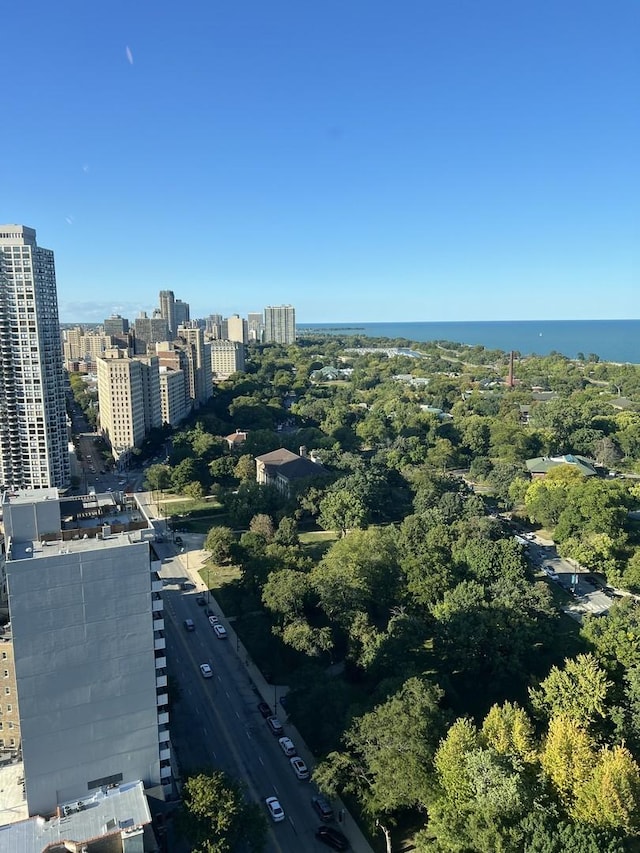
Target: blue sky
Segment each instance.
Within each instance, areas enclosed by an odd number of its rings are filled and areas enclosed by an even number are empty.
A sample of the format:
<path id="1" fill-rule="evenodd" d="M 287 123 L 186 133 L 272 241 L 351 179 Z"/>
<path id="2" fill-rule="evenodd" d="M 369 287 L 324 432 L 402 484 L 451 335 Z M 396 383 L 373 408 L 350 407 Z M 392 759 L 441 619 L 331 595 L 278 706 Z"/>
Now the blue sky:
<path id="1" fill-rule="evenodd" d="M 269 0 L 184 0 L 180 4 L 145 0 L 35 0 L 3 7 L 0 71 L 3 82 L 0 142 L 0 222 L 18 222 L 37 228 L 39 244 L 55 250 L 61 320 L 100 321 L 114 310 L 131 318 L 156 306 L 158 290 L 168 288 L 192 305 L 192 316 L 260 310 L 267 304 L 294 303 L 299 322 L 338 321 L 635 318 L 640 290 L 640 3 L 636 0 L 398 0 Z"/>

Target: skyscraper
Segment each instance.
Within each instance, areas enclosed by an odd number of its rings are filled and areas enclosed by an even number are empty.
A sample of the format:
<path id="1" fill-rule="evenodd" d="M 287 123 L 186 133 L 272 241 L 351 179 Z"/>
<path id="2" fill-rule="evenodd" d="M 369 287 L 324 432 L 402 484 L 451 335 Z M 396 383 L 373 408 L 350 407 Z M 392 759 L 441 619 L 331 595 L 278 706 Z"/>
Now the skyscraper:
<path id="1" fill-rule="evenodd" d="M 267 306 L 264 310 L 265 342 L 272 342 L 286 344 L 290 344 L 295 343 L 296 336 L 295 321 L 295 310 L 293 306 L 289 305 L 281 306 Z"/>
<path id="2" fill-rule="evenodd" d="M 17 488 L 43 488 L 68 486 L 69 468 L 63 370 L 53 251 L 37 246 L 35 230 L 21 225 L 0 225 L 0 484 Z"/>
<path id="3" fill-rule="evenodd" d="M 169 332 L 170 340 L 175 336 L 178 325 L 176 321 L 175 310 L 175 301 L 174 292 L 170 290 L 162 290 L 159 294 L 159 304 L 161 317 L 166 320 Z"/>

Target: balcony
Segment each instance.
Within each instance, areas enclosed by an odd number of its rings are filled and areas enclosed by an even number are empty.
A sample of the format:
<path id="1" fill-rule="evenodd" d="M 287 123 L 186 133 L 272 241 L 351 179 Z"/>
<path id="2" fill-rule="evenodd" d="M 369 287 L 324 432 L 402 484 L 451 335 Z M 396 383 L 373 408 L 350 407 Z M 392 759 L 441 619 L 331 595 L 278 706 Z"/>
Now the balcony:
<path id="1" fill-rule="evenodd" d="M 161 637 L 154 638 L 154 650 L 158 651 L 159 650 L 164 650 L 166 647 L 166 642 L 165 638 L 161 636 Z"/>
<path id="2" fill-rule="evenodd" d="M 165 627 L 165 623 L 163 618 L 159 618 L 154 615 L 153 625 L 154 631 L 163 631 Z"/>
<path id="3" fill-rule="evenodd" d="M 168 726 L 164 725 L 164 726 L 160 727 L 158 733 L 158 739 L 160 743 L 168 742 L 170 739 L 170 732 Z"/>
<path id="4" fill-rule="evenodd" d="M 161 763 L 160 772 L 161 779 L 169 779 L 171 776 L 171 769 L 170 764 L 162 765 Z"/>
<path id="5" fill-rule="evenodd" d="M 159 753 L 161 761 L 165 761 L 170 760 L 170 754 L 171 756 L 170 748 L 166 748 L 164 749 L 160 749 L 160 753 Z"/>
<path id="6" fill-rule="evenodd" d="M 161 706 L 168 704 L 168 695 L 165 693 L 161 693 L 157 695 L 157 701 L 156 703 L 158 707 Z"/>
<path id="7" fill-rule="evenodd" d="M 152 593 L 161 593 L 163 589 L 163 583 L 161 579 L 155 580 L 156 579 L 152 580 L 152 586 L 151 584 Z"/>
<path id="8" fill-rule="evenodd" d="M 158 724 L 162 726 L 164 725 L 168 725 L 169 721 L 169 715 L 168 711 L 158 711 Z"/>
<path id="9" fill-rule="evenodd" d="M 166 668 L 167 662 L 166 656 L 156 656 L 155 661 L 155 669 L 157 670 Z"/>
<path id="10" fill-rule="evenodd" d="M 152 612 L 161 612 L 163 609 L 163 599 L 159 597 L 152 600 Z"/>
<path id="11" fill-rule="evenodd" d="M 157 673 L 156 678 L 156 688 L 163 688 L 167 687 L 167 674 L 158 675 Z"/>

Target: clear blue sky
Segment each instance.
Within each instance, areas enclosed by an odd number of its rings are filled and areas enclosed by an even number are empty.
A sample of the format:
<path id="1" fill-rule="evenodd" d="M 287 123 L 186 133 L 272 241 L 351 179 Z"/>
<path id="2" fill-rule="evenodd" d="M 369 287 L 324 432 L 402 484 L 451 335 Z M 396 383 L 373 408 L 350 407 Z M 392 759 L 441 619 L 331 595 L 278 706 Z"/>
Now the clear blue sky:
<path id="1" fill-rule="evenodd" d="M 131 317 L 158 304 L 158 290 L 168 288 L 192 305 L 192 316 L 260 310 L 267 304 L 294 303 L 299 322 L 336 321 L 633 318 L 640 316 L 640 2 L 636 0 L 282 0 L 59 0 L 4 3 L 1 22 L 0 222 L 18 222 L 37 228 L 39 244 L 55 250 L 61 320 L 100 321 L 114 310 Z"/>

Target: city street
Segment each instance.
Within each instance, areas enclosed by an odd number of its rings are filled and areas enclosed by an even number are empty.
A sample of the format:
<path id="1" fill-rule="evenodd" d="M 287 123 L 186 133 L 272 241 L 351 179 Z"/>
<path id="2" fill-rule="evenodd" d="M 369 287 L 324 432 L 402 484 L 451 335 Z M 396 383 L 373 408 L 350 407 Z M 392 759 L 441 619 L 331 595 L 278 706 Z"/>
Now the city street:
<path id="1" fill-rule="evenodd" d="M 197 590 L 182 591 L 180 584 L 185 578 L 183 557 L 171 556 L 172 546 L 162 545 L 157 548 L 168 555 L 163 559 L 161 574 L 164 581 L 165 619 L 169 673 L 179 686 L 180 698 L 171 711 L 172 742 L 183 775 L 210 766 L 223 769 L 246 783 L 250 797 L 263 806 L 266 797 L 277 796 L 286 814 L 286 821 L 276 824 L 269 819 L 269 834 L 267 850 L 288 853 L 328 849 L 314 837 L 320 821 L 311 807 L 311 798 L 316 792 L 311 782 L 297 779 L 275 736 L 271 734 L 257 707 L 263 697 L 257 691 L 248 672 L 248 664 L 236 652 L 234 636 L 230 631 L 230 639 L 218 639 L 201 606 L 196 603 Z M 310 757 L 294 733 L 287 729 L 285 712 L 278 707 L 278 713 L 287 734 L 297 743 L 298 752 L 309 765 Z M 213 678 L 203 678 L 199 669 L 202 663 L 208 663 L 213 671 Z M 358 838 L 352 849 L 363 851 L 370 849 L 358 831 Z M 188 618 L 195 622 L 195 632 L 186 632 L 183 622 Z M 340 827 L 348 836 L 351 826 Z M 217 607 L 212 603 L 212 609 L 219 614 Z M 221 624 L 228 625 L 222 617 Z"/>

